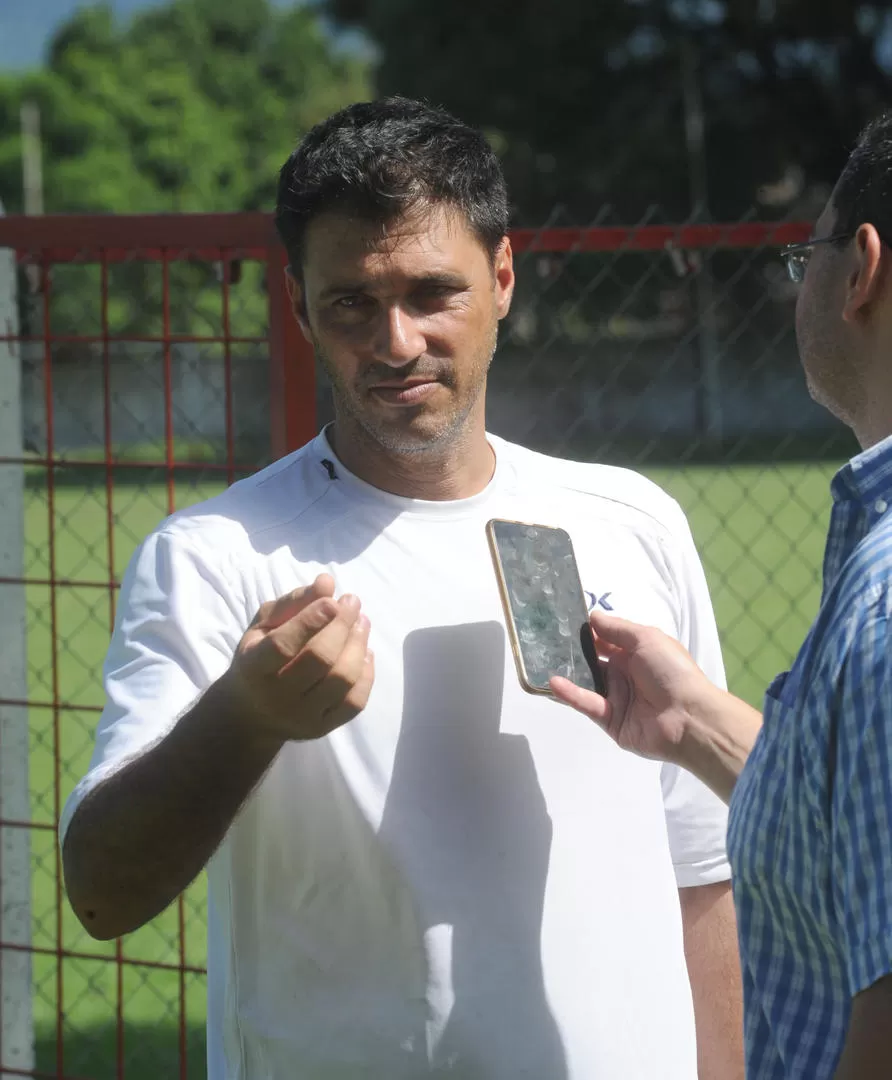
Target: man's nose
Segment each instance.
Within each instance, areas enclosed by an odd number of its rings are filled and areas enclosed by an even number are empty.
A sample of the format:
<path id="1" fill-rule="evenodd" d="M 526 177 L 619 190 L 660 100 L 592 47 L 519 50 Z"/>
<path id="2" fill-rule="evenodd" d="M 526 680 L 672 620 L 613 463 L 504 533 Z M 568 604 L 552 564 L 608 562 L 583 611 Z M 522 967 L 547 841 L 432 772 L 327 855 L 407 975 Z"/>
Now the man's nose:
<path id="1" fill-rule="evenodd" d="M 414 318 L 395 304 L 385 311 L 381 320 L 375 345 L 376 359 L 395 367 L 405 366 L 423 355 L 426 350 L 426 339 Z"/>

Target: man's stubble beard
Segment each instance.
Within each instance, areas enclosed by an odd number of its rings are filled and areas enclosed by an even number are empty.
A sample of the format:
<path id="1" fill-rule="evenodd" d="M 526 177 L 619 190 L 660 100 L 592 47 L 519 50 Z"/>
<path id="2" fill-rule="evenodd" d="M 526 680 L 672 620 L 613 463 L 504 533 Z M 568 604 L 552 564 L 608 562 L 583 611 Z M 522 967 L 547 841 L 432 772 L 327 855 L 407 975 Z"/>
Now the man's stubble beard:
<path id="1" fill-rule="evenodd" d="M 438 451 L 460 440 L 465 432 L 469 418 L 486 390 L 487 379 L 497 346 L 497 327 L 493 330 L 492 339 L 485 357 L 476 368 L 477 376 L 466 400 L 457 404 L 451 412 L 444 414 L 442 423 L 435 430 L 425 434 L 415 434 L 376 422 L 378 418 L 362 409 L 360 402 L 362 393 L 347 386 L 332 364 L 322 345 L 314 335 L 313 342 L 316 356 L 330 382 L 336 421 L 345 422 L 362 441 L 394 454 L 413 455 Z M 445 387 L 450 390 L 454 384 L 443 378 Z"/>
<path id="2" fill-rule="evenodd" d="M 820 320 L 809 325 L 804 332 L 798 327 L 798 348 L 809 394 L 813 401 L 850 428 L 854 428 L 865 404 L 862 383 L 863 375 L 855 358 L 850 355 L 845 344 Z"/>

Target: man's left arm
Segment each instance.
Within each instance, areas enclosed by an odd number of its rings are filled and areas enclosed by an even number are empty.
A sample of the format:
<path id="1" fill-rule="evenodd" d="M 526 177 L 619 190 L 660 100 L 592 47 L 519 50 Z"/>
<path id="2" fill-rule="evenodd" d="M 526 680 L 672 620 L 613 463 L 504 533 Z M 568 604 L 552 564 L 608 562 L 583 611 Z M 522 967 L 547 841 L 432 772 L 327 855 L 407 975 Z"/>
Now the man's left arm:
<path id="1" fill-rule="evenodd" d="M 744 1080 L 744 1064 L 742 1021 L 742 997 L 736 921 L 730 883 L 726 882 L 679 889 L 684 936 L 685 953 L 693 997 L 696 1025 L 699 1080 Z"/>

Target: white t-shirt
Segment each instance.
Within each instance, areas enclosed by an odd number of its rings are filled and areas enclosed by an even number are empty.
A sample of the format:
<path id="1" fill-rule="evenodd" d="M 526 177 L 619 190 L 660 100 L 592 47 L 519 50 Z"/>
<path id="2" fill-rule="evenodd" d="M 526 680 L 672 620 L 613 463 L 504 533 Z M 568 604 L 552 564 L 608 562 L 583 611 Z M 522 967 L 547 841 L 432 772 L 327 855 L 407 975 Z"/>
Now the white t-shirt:
<path id="1" fill-rule="evenodd" d="M 672 498 L 635 472 L 549 458 L 489 436 L 498 462 L 490 486 L 469 500 L 434 502 L 405 499 L 373 488 L 344 470 L 322 434 L 298 451 L 204 504 L 171 517 L 142 544 L 126 573 L 105 672 L 107 695 L 91 769 L 64 809 L 62 835 L 81 799 L 108 774 L 161 736 L 226 666 L 259 605 L 330 572 L 340 593 L 356 593 L 371 621 L 377 676 L 368 706 L 359 717 L 323 740 L 286 745 L 209 863 L 208 1027 L 210 1080 L 373 1080 L 444 1076 L 473 1080 L 696 1080 L 696 1049 L 677 888 L 727 880 L 725 807 L 688 773 L 622 752 L 593 723 L 561 705 L 523 692 L 516 676 L 484 530 L 491 516 L 558 525 L 571 533 L 585 590 L 623 616 L 661 627 L 681 640 L 715 682 L 724 683 L 720 651 L 705 579 L 684 516 Z"/>

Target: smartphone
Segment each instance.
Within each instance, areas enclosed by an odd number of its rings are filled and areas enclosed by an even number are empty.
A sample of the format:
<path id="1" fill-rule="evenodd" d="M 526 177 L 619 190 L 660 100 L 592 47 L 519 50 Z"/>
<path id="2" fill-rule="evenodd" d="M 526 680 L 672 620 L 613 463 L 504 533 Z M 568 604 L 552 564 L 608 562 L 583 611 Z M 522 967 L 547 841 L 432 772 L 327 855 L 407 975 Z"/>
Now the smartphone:
<path id="1" fill-rule="evenodd" d="M 550 695 L 549 681 L 552 676 L 562 676 L 587 689 L 606 695 L 606 681 L 596 654 L 585 597 L 569 533 L 560 528 L 494 518 L 487 523 L 486 530 L 519 679 L 522 686 L 528 693 Z"/>

